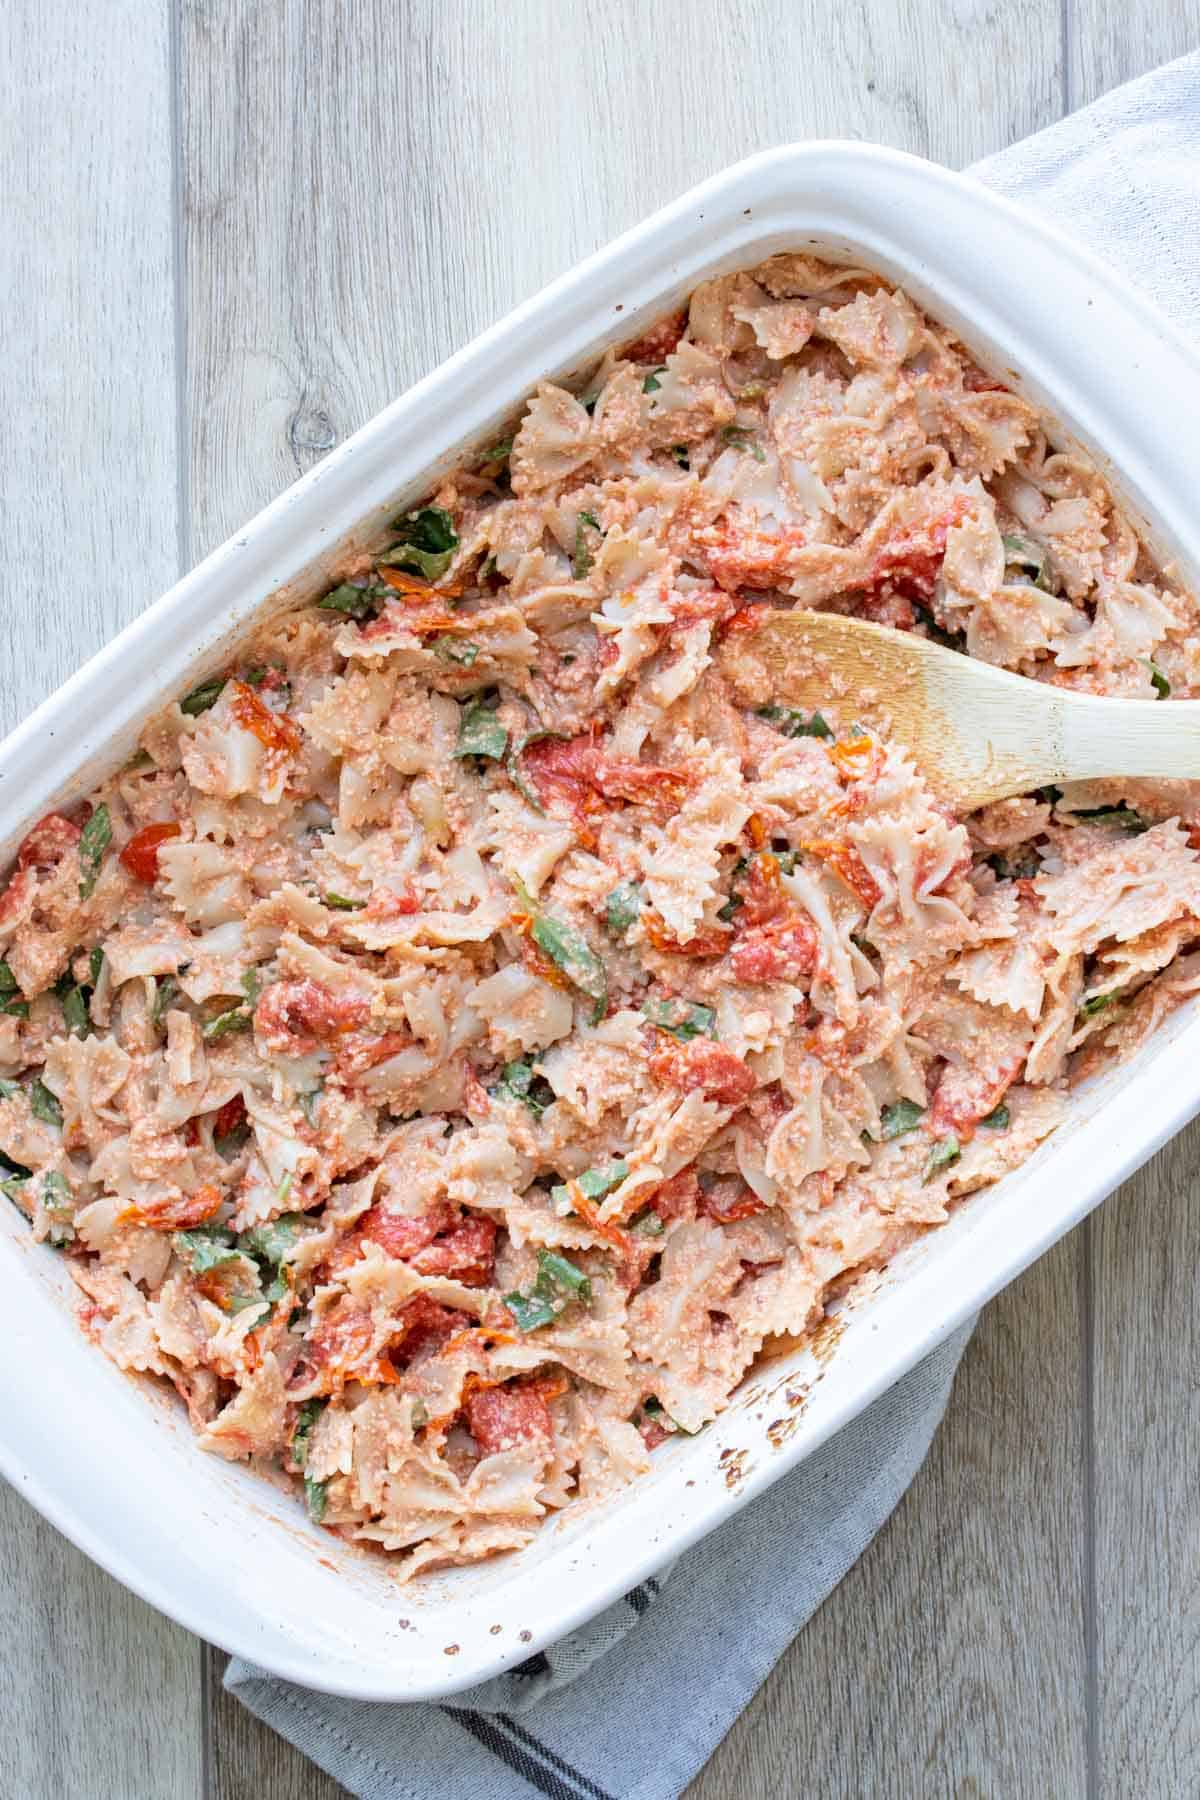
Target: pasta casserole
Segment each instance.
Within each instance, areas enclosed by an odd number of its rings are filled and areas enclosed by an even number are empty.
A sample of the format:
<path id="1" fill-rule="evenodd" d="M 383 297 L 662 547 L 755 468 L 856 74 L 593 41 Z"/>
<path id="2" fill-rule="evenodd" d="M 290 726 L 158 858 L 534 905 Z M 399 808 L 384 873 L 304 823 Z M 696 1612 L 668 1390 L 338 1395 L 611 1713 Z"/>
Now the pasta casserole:
<path id="1" fill-rule="evenodd" d="M 958 341 L 870 271 L 784 254 L 698 287 L 686 308 L 602 360 L 578 391 L 543 383 L 506 436 L 448 478 L 319 598 L 267 617 L 221 669 L 148 723 L 136 756 L 86 801 L 32 826 L 0 897 L 0 1138 L 4 1189 L 79 1284 L 82 1329 L 120 1366 L 173 1384 L 205 1449 L 294 1483 L 318 1524 L 392 1554 L 403 1576 L 525 1545 L 546 1515 L 634 1481 L 667 1438 L 704 1429 L 761 1355 L 812 1330 L 835 1297 L 1024 1159 L 1063 1115 L 1071 1083 L 1136 1046 L 1200 981 L 1200 789 L 1150 782 L 1073 784 L 951 816 L 902 752 L 857 722 L 850 693 L 807 715 L 728 685 L 717 652 L 771 607 L 833 608 L 920 633 L 1038 680 L 1126 696 L 1200 695 L 1196 600 L 1155 562 L 1087 459 L 1052 446 L 1031 406 L 980 369 Z"/>

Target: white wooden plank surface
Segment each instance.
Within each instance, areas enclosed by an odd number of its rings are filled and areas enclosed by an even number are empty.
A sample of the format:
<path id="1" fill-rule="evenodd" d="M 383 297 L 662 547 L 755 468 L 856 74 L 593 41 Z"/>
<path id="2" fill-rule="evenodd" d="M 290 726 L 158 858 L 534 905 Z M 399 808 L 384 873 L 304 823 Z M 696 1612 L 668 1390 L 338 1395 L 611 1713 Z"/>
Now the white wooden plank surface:
<path id="1" fill-rule="evenodd" d="M 193 560 L 424 369 L 563 267 L 702 175 L 767 144 L 824 133 L 880 138 L 960 166 L 1200 39 L 1200 0 L 1011 0 L 692 1 L 582 0 L 568 13 L 546 0 L 408 0 L 181 3 L 174 69 L 164 0 L 10 0 L 0 19 L 0 155 L 6 211 L 4 399 L 15 456 L 3 496 L 10 636 L 29 600 L 28 568 L 83 567 L 83 581 L 39 585 L 37 629 L 20 628 L 18 670 L 0 685 L 0 719 L 8 724 L 175 574 L 176 544 Z M 1191 1315 L 1199 1227 L 1188 1195 L 1200 1141 L 1183 1137 L 1099 1217 L 990 1309 L 963 1366 L 943 1435 L 898 1514 L 787 1656 L 692 1790 L 698 1800 L 757 1799 L 819 1786 L 832 1795 L 1179 1793 L 1200 1791 L 1196 1337 Z M 340 1790 L 223 1696 L 213 1701 L 207 1763 L 198 1734 L 198 1646 L 113 1587 L 5 1491 L 0 1497 L 0 1622 L 25 1653 L 0 1663 L 0 1795 L 205 1794 L 207 1800 L 331 1800 Z M 182 175 L 178 311 L 171 305 L 173 146 Z"/>
<path id="2" fill-rule="evenodd" d="M 0 722 L 5 730 L 176 576 L 178 565 L 170 33 L 167 6 L 140 0 L 9 0 L 0 11 L 0 190 L 5 214 L 0 289 L 4 336 L 0 383 L 6 464 L 0 499 L 6 656 L 0 683 Z M 199 1645 L 93 1567 L 5 1486 L 0 1489 L 0 1794 L 15 1800 L 153 1796 L 191 1800 L 199 1791 L 202 1665 Z"/>
<path id="3" fill-rule="evenodd" d="M 1200 1417 L 1200 1338 L 1196 1310 L 1196 1270 L 1200 1263 L 1200 1123 L 1181 1135 L 1089 1222 L 1086 1240 L 1092 1337 L 1089 1360 L 1092 1515 L 1092 1589 L 1087 1610 L 1094 1670 L 1092 1753 L 1098 1794 L 1118 1800 L 1132 1792 L 1178 1796 L 1200 1792 L 1200 1514 L 1196 1478 Z M 1135 23 L 1103 0 L 1075 0 L 1070 90 L 1077 105 L 1200 44 L 1200 0 L 1149 9 Z"/>

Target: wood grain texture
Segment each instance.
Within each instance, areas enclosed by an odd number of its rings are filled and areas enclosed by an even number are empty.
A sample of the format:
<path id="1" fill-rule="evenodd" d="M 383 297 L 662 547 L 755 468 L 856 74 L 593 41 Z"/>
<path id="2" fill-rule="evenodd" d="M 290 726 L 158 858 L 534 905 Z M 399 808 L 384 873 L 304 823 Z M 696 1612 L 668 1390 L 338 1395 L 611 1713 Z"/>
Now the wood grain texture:
<path id="1" fill-rule="evenodd" d="M 1066 1240 L 988 1307 L 961 1365 L 945 1420 L 925 1464 L 891 1520 L 795 1642 L 688 1792 L 688 1800 L 770 1797 L 806 1791 L 813 1771 L 828 1800 L 912 1800 L 913 1796 L 956 1794 L 1072 1800 L 1086 1790 L 1086 1675 L 1082 1615 L 1085 1584 L 1080 1367 L 1079 1259 L 1077 1241 Z"/>
<path id="2" fill-rule="evenodd" d="M 0 527 L 5 547 L 3 603 L 8 655 L 0 679 L 0 728 L 6 730 L 174 578 L 178 570 L 170 53 L 167 7 L 133 0 L 10 0 L 0 11 L 0 190 L 4 197 L 4 250 L 0 260 L 4 353 L 0 361 L 0 408 L 6 424 L 6 470 L 0 493 Z M 9 1488 L 0 1488 L 0 1717 L 0 1793 L 15 1800 L 157 1797 L 190 1800 L 199 1792 L 202 1651 L 195 1641 L 116 1584 L 68 1544 Z"/>
<path id="3" fill-rule="evenodd" d="M 5 546 L 4 604 L 10 633 L 36 605 L 36 626 L 20 628 L 20 657 L 8 661 L 0 687 L 0 731 L 6 731 L 177 577 L 178 565 L 171 86 L 167 0 L 8 0 L 0 10 L 0 161 L 4 214 L 0 293 L 5 326 L 0 391 L 6 430 L 4 482 L 0 486 L 0 528 Z"/>
<path id="4" fill-rule="evenodd" d="M 1196 1446 L 1200 1432 L 1200 1335 L 1196 1313 L 1196 1270 L 1200 1263 L 1200 1212 L 1196 1191 L 1200 1162 L 1200 1124 L 1175 1139 L 1087 1223 L 1089 1337 L 1093 1582 L 1087 1613 L 1093 1640 L 1092 1756 L 1096 1794 L 1118 1800 L 1133 1792 L 1174 1796 L 1200 1792 L 1200 1509 L 1196 1481 Z M 1200 45 L 1200 0 L 1143 8 L 1135 22 L 1101 0 L 1074 0 L 1070 82 L 1074 104 L 1082 106 L 1114 86 Z"/>

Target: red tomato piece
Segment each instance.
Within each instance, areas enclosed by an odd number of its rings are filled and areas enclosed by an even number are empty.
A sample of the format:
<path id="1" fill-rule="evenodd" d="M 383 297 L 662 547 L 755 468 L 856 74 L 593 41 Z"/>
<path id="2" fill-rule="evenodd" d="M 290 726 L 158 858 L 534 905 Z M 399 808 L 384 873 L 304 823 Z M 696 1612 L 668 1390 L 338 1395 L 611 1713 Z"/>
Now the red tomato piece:
<path id="1" fill-rule="evenodd" d="M 929 1114 L 929 1126 L 935 1136 L 954 1135 L 962 1145 L 973 1137 L 975 1126 L 995 1109 L 1018 1074 L 1024 1059 L 1023 1055 L 1009 1060 L 999 1069 L 970 1069 L 948 1064 L 942 1072 Z"/>
<path id="2" fill-rule="evenodd" d="M 730 621 L 737 610 L 736 600 L 727 592 L 715 587 L 682 595 L 673 596 L 670 603 L 675 624 L 685 628 L 698 622 L 709 622 L 720 625 Z"/>
<path id="3" fill-rule="evenodd" d="M 877 588 L 887 585 L 907 597 L 922 601 L 932 597 L 944 555 L 949 530 L 960 522 L 969 508 L 966 496 L 958 496 L 943 514 L 929 523 L 903 532 L 881 549 L 871 570 L 868 586 Z"/>
<path id="4" fill-rule="evenodd" d="M 360 1229 L 364 1237 L 379 1245 L 387 1255 L 404 1261 L 433 1242 L 440 1232 L 451 1226 L 455 1220 L 455 1209 L 446 1201 L 424 1213 L 412 1216 L 386 1210 L 382 1204 L 376 1203 L 360 1220 Z"/>
<path id="5" fill-rule="evenodd" d="M 363 914 L 364 921 L 385 921 L 398 917 L 414 915 L 421 910 L 421 903 L 411 885 L 406 885 L 404 889 L 397 891 L 380 888 L 373 891 Z"/>
<path id="6" fill-rule="evenodd" d="M 62 859 L 63 855 L 78 843 L 83 829 L 61 813 L 51 812 L 36 823 L 26 835 L 17 852 L 18 869 L 52 867 Z"/>
<path id="7" fill-rule="evenodd" d="M 370 1016 L 370 1000 L 364 995 L 349 993 L 336 994 L 322 984 L 307 979 L 273 983 L 260 997 L 254 1015 L 255 1028 L 271 1051 L 304 1055 L 320 1044 L 362 1026 Z"/>
<path id="8" fill-rule="evenodd" d="M 553 1431 L 549 1410 L 541 1394 L 532 1385 L 479 1388 L 468 1395 L 464 1408 L 468 1429 L 483 1457 L 540 1440 L 548 1447 L 552 1439 Z"/>
<path id="9" fill-rule="evenodd" d="M 670 1435 L 657 1421 L 643 1417 L 637 1428 L 648 1450 L 653 1450 L 667 1440 Z"/>
<path id="10" fill-rule="evenodd" d="M 623 358 L 634 363 L 659 365 L 676 350 L 687 328 L 688 317 L 686 309 L 669 315 L 658 322 L 622 351 Z"/>
<path id="11" fill-rule="evenodd" d="M 37 886 L 37 875 L 34 867 L 25 867 L 15 873 L 0 896 L 0 925 L 6 926 L 21 918 L 26 908 L 32 905 Z"/>
<path id="12" fill-rule="evenodd" d="M 798 527 L 788 527 L 776 535 L 726 524 L 715 526 L 701 535 L 710 574 L 721 587 L 731 591 L 747 588 L 758 591 L 772 589 L 786 584 L 792 578 L 796 552 L 806 545 L 806 534 Z"/>
<path id="13" fill-rule="evenodd" d="M 830 840 L 817 840 L 804 843 L 805 851 L 823 861 L 856 896 L 869 912 L 878 903 L 882 896 L 880 888 L 863 861 L 856 847 L 849 843 Z"/>
<path id="14" fill-rule="evenodd" d="M 337 1382 L 345 1379 L 349 1371 L 366 1356 L 372 1346 L 374 1330 L 370 1314 L 352 1301 L 348 1295 L 343 1295 L 316 1323 L 305 1340 L 305 1355 L 308 1362 Z"/>
<path id="15" fill-rule="evenodd" d="M 811 975 L 816 965 L 817 945 L 815 929 L 797 915 L 791 923 L 751 929 L 742 934 L 729 953 L 729 969 L 735 980 L 752 985 L 773 980 L 796 979 Z"/>
<path id="16" fill-rule="evenodd" d="M 682 1093 L 699 1091 L 718 1105 L 736 1106 L 742 1104 L 755 1089 L 756 1079 L 752 1071 L 729 1049 L 708 1039 L 697 1038 L 687 1043 L 664 1046 L 650 1055 L 649 1066 L 652 1077 L 663 1085 L 674 1087 Z"/>
<path id="17" fill-rule="evenodd" d="M 469 1323 L 464 1314 L 443 1306 L 422 1292 L 406 1303 L 397 1316 L 395 1332 L 389 1343 L 389 1356 L 395 1361 L 408 1362 L 420 1351 L 439 1348 Z"/>
<path id="18" fill-rule="evenodd" d="M 225 1103 L 216 1112 L 213 1123 L 213 1136 L 219 1138 L 228 1136 L 240 1126 L 246 1117 L 246 1106 L 242 1094 L 238 1093 Z"/>
<path id="19" fill-rule="evenodd" d="M 694 1169 L 689 1167 L 661 1184 L 654 1192 L 649 1203 L 651 1207 L 665 1223 L 680 1219 L 694 1219 L 701 1197 L 700 1185 Z"/>
<path id="20" fill-rule="evenodd" d="M 293 754 L 299 749 L 301 740 L 299 729 L 285 714 L 275 712 L 267 706 L 253 688 L 240 681 L 233 681 L 229 683 L 230 695 L 230 713 L 236 723 L 254 736 L 268 750 Z"/>
<path id="21" fill-rule="evenodd" d="M 735 1179 L 718 1181 L 700 1197 L 700 1210 L 704 1216 L 719 1224 L 727 1224 L 757 1216 L 767 1210 L 766 1205 L 746 1184 Z"/>
<path id="22" fill-rule="evenodd" d="M 641 913 L 641 921 L 647 937 L 653 946 L 664 953 L 696 957 L 715 957 L 723 954 L 730 942 L 730 932 L 718 926 L 707 926 L 685 941 L 679 940 L 668 930 L 659 914 L 648 907 Z"/>
<path id="23" fill-rule="evenodd" d="M 473 1215 L 464 1218 L 444 1235 L 420 1249 L 409 1258 L 411 1267 L 426 1275 L 444 1275 L 474 1288 L 489 1285 L 493 1272 L 497 1226 L 491 1218 Z"/>
<path id="24" fill-rule="evenodd" d="M 158 875 L 158 855 L 161 844 L 181 835 L 181 827 L 176 821 L 150 823 L 137 831 L 119 853 L 119 861 L 135 877 L 149 884 L 154 882 Z"/>
<path id="25" fill-rule="evenodd" d="M 128 1220 L 158 1229 L 171 1230 L 183 1230 L 192 1228 L 212 1218 L 223 1203 L 223 1193 L 214 1184 L 204 1184 L 191 1194 L 181 1195 L 177 1198 L 150 1202 L 141 1207 L 136 1206 L 126 1209 L 120 1216 L 122 1220 Z"/>

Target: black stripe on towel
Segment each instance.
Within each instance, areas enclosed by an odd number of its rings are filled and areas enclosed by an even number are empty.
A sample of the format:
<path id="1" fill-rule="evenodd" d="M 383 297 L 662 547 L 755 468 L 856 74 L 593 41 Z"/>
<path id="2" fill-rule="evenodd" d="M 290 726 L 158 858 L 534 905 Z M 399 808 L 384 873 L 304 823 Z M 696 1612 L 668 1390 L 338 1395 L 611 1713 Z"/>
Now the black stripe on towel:
<path id="1" fill-rule="evenodd" d="M 582 1800 L 585 1790 L 567 1781 L 547 1765 L 535 1762 L 532 1756 L 505 1735 L 494 1719 L 470 1710 L 443 1705 L 442 1711 L 530 1785 L 551 1800 Z"/>
<path id="2" fill-rule="evenodd" d="M 640 1584 L 624 1596 L 626 1603 L 640 1618 L 650 1606 L 652 1597 L 648 1591 L 648 1584 Z"/>
<path id="3" fill-rule="evenodd" d="M 550 1662 L 544 1653 L 538 1653 L 515 1666 L 509 1673 L 512 1675 L 524 1678 L 531 1678 L 545 1674 L 550 1671 Z"/>
<path id="4" fill-rule="evenodd" d="M 605 1790 L 591 1781 L 577 1769 L 567 1763 L 520 1724 L 511 1715 L 500 1714 L 495 1717 L 512 1735 L 520 1740 L 533 1751 L 573 1780 L 593 1800 L 613 1800 L 612 1796 Z"/>

